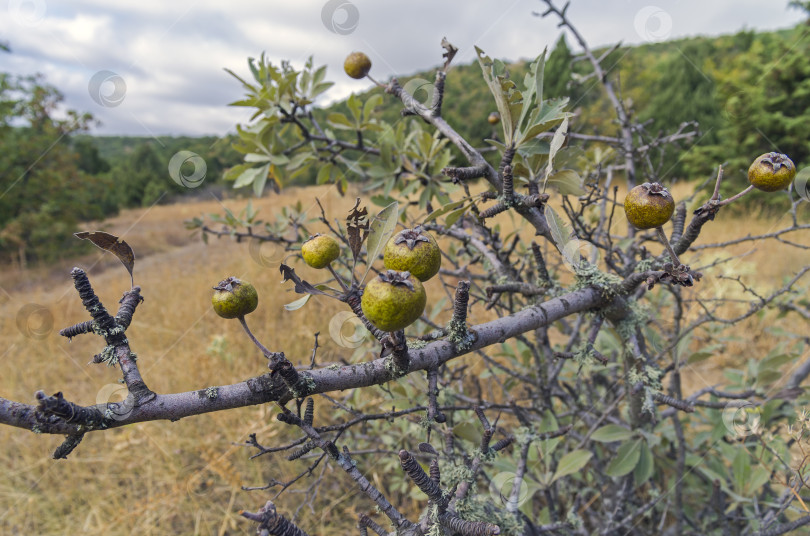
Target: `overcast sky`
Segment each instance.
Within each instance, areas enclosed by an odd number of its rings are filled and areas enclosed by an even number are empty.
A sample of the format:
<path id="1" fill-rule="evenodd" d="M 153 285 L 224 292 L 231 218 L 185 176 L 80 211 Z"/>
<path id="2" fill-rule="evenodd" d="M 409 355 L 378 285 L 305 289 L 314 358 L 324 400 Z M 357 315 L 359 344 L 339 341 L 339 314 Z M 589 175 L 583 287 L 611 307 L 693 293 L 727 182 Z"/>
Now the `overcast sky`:
<path id="1" fill-rule="evenodd" d="M 440 64 L 443 35 L 460 49 L 456 62 L 473 61 L 475 44 L 492 57 L 511 59 L 534 57 L 545 47 L 553 45 L 560 33 L 555 20 L 531 16 L 533 11 L 544 11 L 541 0 L 464 1 L 460 0 L 314 0 L 261 1 L 241 0 L 70 0 L 0 0 L 0 41 L 11 45 L 12 54 L 0 53 L 0 70 L 21 74 L 41 73 L 65 95 L 67 107 L 92 113 L 102 123 L 92 132 L 105 135 L 226 134 L 250 115 L 245 110 L 226 106 L 242 96 L 240 84 L 222 70 L 226 67 L 247 76 L 246 58 L 265 52 L 274 63 L 287 58 L 300 67 L 310 54 L 318 65 L 328 64 L 327 78 L 337 83 L 325 96 L 331 101 L 368 87 L 368 81 L 352 81 L 341 72 L 344 56 L 355 49 L 365 51 L 373 61 L 372 76 L 381 81 L 394 74 L 408 74 Z M 591 45 L 650 42 L 687 36 L 732 33 L 744 28 L 766 30 L 790 27 L 803 19 L 801 12 L 787 9 L 787 0 L 572 0 L 568 14 Z"/>

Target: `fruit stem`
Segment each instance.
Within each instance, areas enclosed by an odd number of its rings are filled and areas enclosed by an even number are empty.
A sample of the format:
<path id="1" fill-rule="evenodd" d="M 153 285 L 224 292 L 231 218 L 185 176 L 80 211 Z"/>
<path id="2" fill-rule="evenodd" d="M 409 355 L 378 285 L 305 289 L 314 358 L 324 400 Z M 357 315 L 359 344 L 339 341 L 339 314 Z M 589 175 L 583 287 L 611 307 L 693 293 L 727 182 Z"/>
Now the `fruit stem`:
<path id="1" fill-rule="evenodd" d="M 754 189 L 754 185 L 749 185 L 746 189 L 731 197 L 722 201 L 718 202 L 718 206 L 723 206 L 729 204 L 734 201 L 740 198 L 746 194 Z"/>
<path id="2" fill-rule="evenodd" d="M 721 164 L 718 168 L 718 173 L 717 177 L 714 192 L 710 200 L 715 201 L 719 200 L 720 192 L 720 186 L 722 181 L 723 175 L 723 167 Z"/>
<path id="3" fill-rule="evenodd" d="M 377 81 L 369 74 L 367 74 L 366 77 L 376 85 L 381 88 L 386 88 L 386 86 Z"/>
<path id="4" fill-rule="evenodd" d="M 330 263 L 327 267 L 327 268 L 336 280 L 344 292 L 348 292 L 349 288 L 345 283 L 341 277 L 339 276 Z"/>
<path id="5" fill-rule="evenodd" d="M 673 264 L 677 267 L 681 265 L 681 263 L 678 257 L 667 238 L 662 226 L 656 227 L 656 231 L 660 240 L 665 246 L 672 260 Z"/>
<path id="6" fill-rule="evenodd" d="M 247 324 L 244 315 L 238 316 L 238 318 L 242 326 L 253 343 L 262 351 L 263 355 L 267 358 L 271 358 L 273 352 L 269 351 L 252 333 Z"/>

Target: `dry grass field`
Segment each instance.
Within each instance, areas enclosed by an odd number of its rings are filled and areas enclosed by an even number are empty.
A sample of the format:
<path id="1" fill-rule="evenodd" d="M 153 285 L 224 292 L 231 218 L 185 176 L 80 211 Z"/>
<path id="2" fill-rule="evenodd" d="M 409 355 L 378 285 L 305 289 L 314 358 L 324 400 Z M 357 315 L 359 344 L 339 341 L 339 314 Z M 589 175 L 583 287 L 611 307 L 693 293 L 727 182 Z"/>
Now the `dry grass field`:
<path id="1" fill-rule="evenodd" d="M 268 491 L 242 492 L 241 486 L 261 486 L 271 478 L 286 479 L 306 465 L 276 461 L 268 456 L 249 461 L 250 450 L 236 445 L 254 432 L 265 445 L 286 434 L 272 407 L 253 407 L 168 422 L 155 422 L 89 435 L 68 460 L 54 461 L 50 455 L 62 438 L 36 435 L 23 430 L 0 426 L 0 534 L 251 534 L 255 529 L 236 514 L 240 508 L 254 510 L 268 499 Z M 308 363 L 315 331 L 321 332 L 322 353 L 343 351 L 346 359 L 352 355 L 329 339 L 329 319 L 340 310 L 337 303 L 316 298 L 300 311 L 286 312 L 281 305 L 297 298 L 281 281 L 277 268 L 264 266 L 250 257 L 248 245 L 225 238 L 204 244 L 182 227 L 185 219 L 222 210 L 219 201 L 207 201 L 126 211 L 119 216 L 96 227 L 124 237 L 136 252 L 135 280 L 145 298 L 128 333 L 146 382 L 155 392 L 177 392 L 236 382 L 267 371 L 264 358 L 243 334 L 237 321 L 219 319 L 210 308 L 211 287 L 229 274 L 252 281 L 260 292 L 259 309 L 247 319 L 254 332 L 271 350 L 283 350 L 295 363 Z M 23 273 L 3 266 L 0 281 L 0 397 L 32 403 L 35 391 L 63 392 L 68 399 L 81 403 L 101 402 L 117 397 L 119 370 L 88 363 L 104 344 L 97 337 L 83 336 L 69 342 L 56 334 L 60 328 L 88 319 L 68 277 L 72 265 L 84 267 L 105 306 L 114 310 L 121 293 L 129 288 L 129 277 L 114 257 L 100 253 Z M 721 255 L 748 253 L 744 258 L 714 268 L 692 293 L 739 293 L 738 284 L 714 277 L 718 274 L 737 275 L 765 294 L 809 261 L 807 253 L 772 241 L 727 247 Z M 687 390 L 719 380 L 722 369 L 771 350 L 777 342 L 763 329 L 772 324 L 774 315 L 763 315 L 734 327 L 740 342 L 727 344 L 724 351 L 685 373 Z M 319 197 L 332 218 L 343 218 L 354 202 L 351 194 L 341 199 L 333 190 L 323 187 L 288 191 L 252 202 L 266 220 L 280 207 L 301 199 L 314 217 L 320 215 L 313 199 Z M 703 233 L 700 244 L 781 228 L 790 221 L 757 216 L 731 217 L 723 213 Z M 326 515 L 333 519 L 372 509 L 370 502 L 355 500 L 354 484 L 330 466 L 325 496 L 334 501 Z M 28 321 L 47 325 L 19 325 L 21 306 L 31 303 L 43 306 L 48 312 Z M 693 266 L 708 265 L 719 253 L 684 254 L 683 261 Z M 280 508 L 296 508 L 301 497 L 286 493 L 279 501 Z M 291 259 L 298 273 L 313 280 L 323 277 Z M 444 294 L 436 279 L 428 284 L 429 301 Z M 239 210 L 246 201 L 228 200 L 224 205 Z M 310 513 L 306 526 L 328 519 Z M 380 390 L 369 390 L 368 404 L 376 403 Z M 810 245 L 808 233 L 791 238 Z M 445 322 L 451 313 L 443 312 L 437 320 Z M 371 470 L 371 478 L 379 483 L 380 475 Z M 470 318 L 477 323 L 487 318 L 481 315 Z M 265 259 L 274 253 L 263 250 Z"/>

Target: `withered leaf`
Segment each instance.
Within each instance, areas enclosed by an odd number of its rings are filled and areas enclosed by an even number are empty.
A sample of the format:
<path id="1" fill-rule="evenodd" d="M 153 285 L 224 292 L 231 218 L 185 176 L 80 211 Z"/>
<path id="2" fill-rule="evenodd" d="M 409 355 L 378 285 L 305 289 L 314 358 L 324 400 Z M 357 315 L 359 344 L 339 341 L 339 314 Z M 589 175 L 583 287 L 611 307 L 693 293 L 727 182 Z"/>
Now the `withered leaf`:
<path id="1" fill-rule="evenodd" d="M 453 45 L 444 37 L 443 37 L 441 42 L 441 46 L 447 51 L 441 55 L 445 58 L 444 71 L 448 71 L 447 70 L 454 57 L 458 51 L 458 48 Z"/>
<path id="2" fill-rule="evenodd" d="M 280 271 L 283 277 L 282 283 L 291 280 L 294 282 L 294 292 L 301 294 L 326 295 L 326 293 L 320 290 L 308 282 L 303 280 L 295 273 L 294 269 L 283 263 L 280 266 Z"/>
<path id="3" fill-rule="evenodd" d="M 135 259 L 134 253 L 132 249 L 127 243 L 116 236 L 102 231 L 84 231 L 73 234 L 77 237 L 84 240 L 88 240 L 98 247 L 104 250 L 112 253 L 120 260 L 131 276 L 131 284 L 134 288 L 134 280 L 133 271 Z"/>
<path id="4" fill-rule="evenodd" d="M 352 251 L 354 263 L 356 264 L 363 243 L 368 236 L 369 228 L 368 212 L 366 207 L 359 208 L 361 199 L 357 197 L 355 205 L 350 211 L 347 220 L 347 229 L 349 245 Z"/>

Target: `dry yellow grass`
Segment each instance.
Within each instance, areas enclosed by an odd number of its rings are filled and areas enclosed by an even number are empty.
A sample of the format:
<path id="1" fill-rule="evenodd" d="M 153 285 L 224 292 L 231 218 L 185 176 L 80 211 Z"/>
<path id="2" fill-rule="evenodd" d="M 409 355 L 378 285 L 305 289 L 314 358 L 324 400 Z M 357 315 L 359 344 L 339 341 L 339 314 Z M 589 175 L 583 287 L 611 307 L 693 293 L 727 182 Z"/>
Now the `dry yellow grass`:
<path id="1" fill-rule="evenodd" d="M 259 486 L 271 478 L 288 479 L 305 465 L 275 464 L 269 457 L 248 461 L 251 451 L 234 445 L 255 432 L 265 445 L 287 433 L 272 418 L 273 408 L 254 407 L 186 419 L 175 423 L 158 422 L 91 434 L 66 462 L 49 459 L 61 438 L 35 435 L 22 430 L 0 427 L 0 466 L 0 534 L 24 534 L 251 534 L 254 528 L 237 517 L 239 508 L 254 509 L 267 499 L 267 493 L 239 491 L 240 485 Z M 296 363 L 308 362 L 315 331 L 321 331 L 322 356 L 340 350 L 327 335 L 329 319 L 340 309 L 336 303 L 316 298 L 303 311 L 285 312 L 281 305 L 297 298 L 281 281 L 277 268 L 263 266 L 252 259 L 246 243 L 238 244 L 226 238 L 205 245 L 183 228 L 182 220 L 221 210 L 220 202 L 214 201 L 130 210 L 100 226 L 105 230 L 125 237 L 138 256 L 134 274 L 146 300 L 139 308 L 128 334 L 148 385 L 157 392 L 174 392 L 236 382 L 266 371 L 264 358 L 242 333 L 238 322 L 221 320 L 210 309 L 211 286 L 230 274 L 252 281 L 260 291 L 260 307 L 248 319 L 254 332 L 272 350 L 282 350 Z M 4 268 L 0 288 L 0 396 L 32 403 L 34 391 L 63 391 L 68 399 L 89 404 L 116 388 L 119 371 L 87 363 L 101 347 L 99 338 L 84 335 L 69 343 L 55 333 L 58 329 L 87 318 L 72 286 L 68 271 L 74 264 L 86 268 L 101 300 L 112 310 L 129 283 L 128 275 L 113 257 L 99 253 L 86 258 L 22 273 Z M 723 254 L 752 253 L 718 270 L 740 275 L 766 293 L 808 260 L 805 253 L 770 242 L 729 247 Z M 744 340 L 687 374 L 687 385 L 697 387 L 717 378 L 718 367 L 740 364 L 745 355 L 769 352 L 774 340 L 750 337 L 772 319 L 756 317 L 734 329 Z M 300 198 L 316 217 L 315 196 L 319 196 L 331 217 L 342 218 L 353 203 L 352 195 L 342 198 L 326 187 L 295 191 L 252 201 L 267 220 L 275 210 Z M 734 238 L 749 229 L 764 231 L 781 227 L 786 221 L 721 217 L 701 236 L 700 243 Z M 16 326 L 22 304 L 41 304 L 53 318 L 53 327 L 45 338 L 30 338 Z M 329 480 L 332 517 L 354 512 L 356 490 L 342 474 Z M 733 285 L 709 277 L 691 292 L 736 292 Z M 711 256 L 687 254 L 683 260 L 693 266 L 709 263 Z M 295 509 L 301 497 L 287 494 L 280 501 L 280 507 Z M 295 269 L 311 281 L 320 276 L 298 262 Z M 435 301 L 443 293 L 438 283 L 430 282 L 427 290 Z M 239 210 L 245 201 L 231 200 L 223 205 Z M 32 317 L 31 330 L 41 317 Z M 810 243 L 808 236 L 794 238 Z"/>

